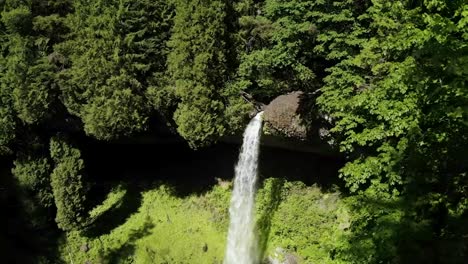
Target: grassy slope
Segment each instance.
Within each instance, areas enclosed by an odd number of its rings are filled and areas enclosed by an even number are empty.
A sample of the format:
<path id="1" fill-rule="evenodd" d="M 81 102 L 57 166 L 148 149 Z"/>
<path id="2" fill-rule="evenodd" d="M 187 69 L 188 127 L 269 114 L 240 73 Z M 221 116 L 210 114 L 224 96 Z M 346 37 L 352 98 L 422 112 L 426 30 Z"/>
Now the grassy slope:
<path id="1" fill-rule="evenodd" d="M 156 186 L 143 192 L 127 193 L 125 188 L 116 188 L 102 205 L 94 210 L 92 214 L 98 219 L 93 228 L 84 233 L 71 232 L 65 237 L 60 250 L 62 260 L 68 263 L 85 263 L 89 261 L 93 263 L 168 263 L 172 264 L 183 263 L 222 263 L 228 224 L 228 211 L 230 191 L 226 186 L 215 186 L 203 195 L 194 195 L 186 197 L 178 197 L 166 186 Z M 337 193 L 322 193 L 318 187 L 307 187 L 300 183 L 293 183 L 278 179 L 268 179 L 262 184 L 257 197 L 257 228 L 259 232 L 260 250 L 264 258 L 275 256 L 279 259 L 294 255 L 304 263 L 332 263 L 329 257 L 332 249 L 337 244 L 347 225 L 347 215 Z M 136 211 L 119 220 L 118 213 L 124 211 L 127 201 L 135 201 Z M 80 249 L 84 244 L 88 244 L 89 250 Z M 135 196 L 139 199 L 128 199 L 129 195 Z"/>

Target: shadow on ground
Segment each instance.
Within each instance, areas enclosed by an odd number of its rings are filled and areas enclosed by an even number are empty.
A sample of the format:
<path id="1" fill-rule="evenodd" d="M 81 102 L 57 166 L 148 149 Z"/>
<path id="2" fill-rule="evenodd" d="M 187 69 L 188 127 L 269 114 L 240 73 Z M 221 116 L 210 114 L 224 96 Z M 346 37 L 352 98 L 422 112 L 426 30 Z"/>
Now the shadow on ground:
<path id="1" fill-rule="evenodd" d="M 138 229 L 133 231 L 129 236 L 127 242 L 117 249 L 107 254 L 103 258 L 105 263 L 111 264 L 126 263 L 133 263 L 133 256 L 135 252 L 136 247 L 135 242 L 140 239 L 150 234 L 151 230 L 154 226 L 149 218 L 148 218 L 142 227 Z"/>
<path id="2" fill-rule="evenodd" d="M 138 185 L 134 184 L 126 184 L 125 188 L 126 190 L 125 194 L 121 200 L 117 205 L 112 208 L 108 210 L 98 217 L 96 221 L 89 226 L 84 232 L 85 236 L 92 238 L 98 237 L 102 235 L 109 234 L 112 230 L 125 223 L 128 217 L 137 211 L 141 204 L 142 200 L 141 193 L 141 189 Z"/>

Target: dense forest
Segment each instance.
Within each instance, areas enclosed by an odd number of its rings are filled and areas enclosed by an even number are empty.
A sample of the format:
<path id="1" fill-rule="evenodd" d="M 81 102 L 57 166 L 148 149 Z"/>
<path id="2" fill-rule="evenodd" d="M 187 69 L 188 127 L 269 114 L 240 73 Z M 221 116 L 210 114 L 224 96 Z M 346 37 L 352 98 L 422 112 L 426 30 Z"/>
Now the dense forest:
<path id="1" fill-rule="evenodd" d="M 0 251 L 5 253 L 6 263 L 70 263 L 70 251 L 58 252 L 64 234 L 89 234 L 104 215 L 105 205 L 97 209 L 93 175 L 88 171 L 85 156 L 88 140 L 109 144 L 142 136 L 153 136 L 162 128 L 183 139 L 191 149 L 202 150 L 214 145 L 223 137 L 240 134 L 260 103 L 267 104 L 277 96 L 294 91 L 303 91 L 304 115 L 313 122 L 324 122 L 329 129 L 326 139 L 346 161 L 339 171 L 340 191 L 347 208 L 350 223 L 343 235 L 333 237 L 333 232 L 310 239 L 323 246 L 318 254 L 311 251 L 308 263 L 468 263 L 468 72 L 468 4 L 466 0 L 329 0 L 1 0 L 0 5 L 0 203 L 4 210 L 1 222 Z M 219 189 L 209 194 L 219 204 L 226 195 Z M 303 204 L 314 197 L 295 193 L 295 197 Z M 275 181 L 267 181 L 259 195 L 274 187 Z M 90 263 L 120 263 L 105 257 Z M 116 187 L 109 199 L 117 197 L 122 190 Z M 132 263 L 157 263 L 140 260 Z M 288 190 L 295 190 L 300 187 L 291 185 Z M 308 209 L 296 209 L 310 215 Z M 160 189 L 162 197 L 169 191 Z M 294 207 L 302 205 L 291 200 Z"/>

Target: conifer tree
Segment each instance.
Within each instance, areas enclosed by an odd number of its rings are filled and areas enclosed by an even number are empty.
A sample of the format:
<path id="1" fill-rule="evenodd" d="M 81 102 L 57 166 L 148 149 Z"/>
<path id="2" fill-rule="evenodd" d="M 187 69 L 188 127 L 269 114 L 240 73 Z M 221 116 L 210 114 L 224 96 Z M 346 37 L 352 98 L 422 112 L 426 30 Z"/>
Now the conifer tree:
<path id="1" fill-rule="evenodd" d="M 169 24 L 166 20 L 170 14 L 164 1 L 90 1 L 82 0 L 75 3 L 75 14 L 69 17 L 68 24 L 71 29 L 68 41 L 58 46 L 57 50 L 66 57 L 69 62 L 68 67 L 60 72 L 60 86 L 65 105 L 70 113 L 81 118 L 84 124 L 84 129 L 86 133 L 100 139 L 108 140 L 124 135 L 128 135 L 146 128 L 150 110 L 148 102 L 145 97 L 146 90 L 151 83 L 153 76 L 165 69 L 165 50 L 164 45 L 167 37 Z"/>
<path id="2" fill-rule="evenodd" d="M 84 227 L 89 220 L 87 215 L 86 204 L 86 187 L 83 181 L 85 165 L 79 150 L 71 145 L 67 140 L 62 137 L 53 137 L 50 143 L 50 153 L 55 165 L 51 175 L 51 185 L 57 212 L 55 220 L 59 228 L 66 231 L 74 230 L 78 230 Z"/>
<path id="3" fill-rule="evenodd" d="M 315 68 L 320 68 L 315 65 L 317 58 L 312 52 L 317 31 L 314 19 L 314 1 L 287 1 L 267 0 L 265 1 L 244 1 L 238 4 L 240 15 L 239 21 L 241 29 L 240 34 L 242 48 L 238 49 L 240 60 L 236 80 L 236 88 L 249 93 L 259 100 L 267 102 L 279 95 L 295 90 L 301 90 L 307 92 L 315 90 L 319 83 L 316 79 Z"/>
<path id="4" fill-rule="evenodd" d="M 31 227 L 37 230 L 47 226 L 55 207 L 53 197 L 51 186 L 50 175 L 52 171 L 51 163 L 48 157 L 48 152 L 38 138 L 33 138 L 28 141 L 28 145 L 22 151 L 17 153 L 12 172 L 17 181 L 21 191 L 20 196 L 23 207 Z"/>
<path id="5" fill-rule="evenodd" d="M 2 2 L 0 27 L 2 32 L 0 36 L 1 40 L 0 47 L 2 51 L 0 67 L 0 99 L 1 103 L 0 110 L 0 152 L 8 152 L 8 145 L 12 143 L 16 133 L 16 128 L 22 125 L 37 125 L 43 123 L 54 114 L 55 108 L 51 105 L 56 104 L 55 75 L 56 69 L 51 57 L 53 45 L 61 41 L 65 29 L 63 25 L 64 16 L 70 9 L 71 4 L 68 0 L 30 1 L 18 1 L 8 0 Z"/>
<path id="6" fill-rule="evenodd" d="M 221 95 L 226 80 L 225 33 L 225 27 L 226 6 L 224 1 L 216 0 L 212 1 L 204 0 L 175 0 L 175 14 L 173 31 L 169 44 L 171 51 L 168 58 L 168 71 L 171 77 L 170 89 L 175 89 L 175 93 L 179 101 L 174 116 L 178 131 L 193 147 L 206 144 L 224 134 L 225 126 L 223 119 L 225 104 Z"/>

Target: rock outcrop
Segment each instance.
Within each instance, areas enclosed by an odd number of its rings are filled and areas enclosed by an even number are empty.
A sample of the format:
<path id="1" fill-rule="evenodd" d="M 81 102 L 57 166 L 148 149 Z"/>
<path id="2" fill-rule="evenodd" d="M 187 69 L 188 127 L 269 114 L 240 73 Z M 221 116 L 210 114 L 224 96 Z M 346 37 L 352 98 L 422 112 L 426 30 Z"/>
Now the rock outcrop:
<path id="1" fill-rule="evenodd" d="M 270 104 L 265 107 L 263 116 L 264 122 L 264 133 L 267 135 L 272 135 L 283 136 L 287 138 L 293 138 L 297 140 L 306 140 L 308 137 L 308 130 L 306 124 L 306 122 L 300 113 L 301 105 L 301 100 L 303 96 L 303 92 L 298 91 L 283 95 L 282 95 L 273 100 Z"/>
<path id="2" fill-rule="evenodd" d="M 307 95 L 300 91 L 296 91 L 283 95 L 279 96 L 263 108 L 264 113 L 263 117 L 264 123 L 262 141 L 262 145 L 293 150 L 293 151 L 310 152 L 326 155 L 337 155 L 336 147 L 329 137 L 329 128 L 330 120 L 325 116 L 313 116 L 313 110 L 314 106 L 312 98 L 308 98 Z"/>

